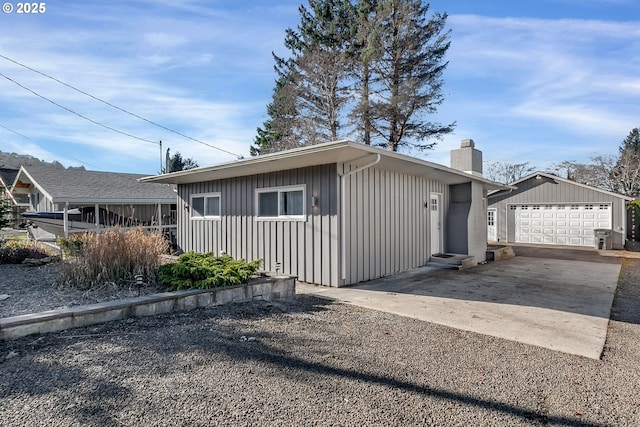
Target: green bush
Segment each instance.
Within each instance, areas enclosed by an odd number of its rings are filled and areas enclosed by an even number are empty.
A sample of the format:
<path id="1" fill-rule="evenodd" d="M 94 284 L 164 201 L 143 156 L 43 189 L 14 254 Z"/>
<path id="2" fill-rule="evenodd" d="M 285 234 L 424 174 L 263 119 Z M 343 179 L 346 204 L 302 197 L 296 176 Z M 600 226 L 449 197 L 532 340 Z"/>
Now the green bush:
<path id="1" fill-rule="evenodd" d="M 25 259 L 30 258 L 41 259 L 50 256 L 46 251 L 32 243 L 19 240 L 5 240 L 0 246 L 0 264 L 21 264 Z"/>
<path id="2" fill-rule="evenodd" d="M 80 254 L 85 237 L 84 234 L 78 234 L 76 233 L 67 238 L 58 238 L 57 242 L 65 256 L 76 256 Z"/>
<path id="3" fill-rule="evenodd" d="M 236 285 L 247 282 L 260 267 L 262 260 L 247 262 L 243 260 L 234 260 L 231 256 L 225 255 L 217 257 L 210 253 L 200 254 L 193 252 L 189 252 L 180 256 L 177 262 L 163 265 L 159 267 L 159 281 L 161 285 L 170 287 L 177 290 L 194 288 L 205 289 L 216 287 Z"/>

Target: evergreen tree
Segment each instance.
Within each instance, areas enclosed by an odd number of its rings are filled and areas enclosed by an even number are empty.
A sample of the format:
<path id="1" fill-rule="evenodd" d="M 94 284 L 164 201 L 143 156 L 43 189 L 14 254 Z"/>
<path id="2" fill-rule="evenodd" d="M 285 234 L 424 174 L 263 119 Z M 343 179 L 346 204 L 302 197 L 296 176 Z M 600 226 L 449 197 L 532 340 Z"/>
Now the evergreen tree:
<path id="1" fill-rule="evenodd" d="M 614 183 L 614 190 L 623 194 L 633 197 L 640 198 L 640 128 L 634 128 L 625 139 L 619 147 L 619 157 L 615 166 L 611 172 L 611 178 Z"/>
<path id="2" fill-rule="evenodd" d="M 619 149 L 621 152 L 625 150 L 632 150 L 640 153 L 640 128 L 633 128 L 623 142 Z"/>
<path id="3" fill-rule="evenodd" d="M 198 163 L 191 158 L 184 159 L 180 152 L 176 152 L 171 156 L 169 156 L 167 164 L 164 172 L 167 173 L 174 172 L 191 169 L 198 167 Z"/>
<path id="4" fill-rule="evenodd" d="M 301 22 L 296 31 L 287 28 L 284 45 L 291 51 L 291 57 L 287 59 L 274 56 L 276 63 L 275 67 L 280 79 L 285 79 L 289 87 L 286 93 L 293 105 L 296 115 L 293 122 L 292 137 L 296 138 L 299 145 L 308 145 L 340 139 L 341 119 L 347 100 L 349 60 L 348 55 L 355 31 L 354 8 L 348 0 L 309 0 L 309 9 L 300 5 Z"/>
<path id="5" fill-rule="evenodd" d="M 272 102 L 267 107 L 267 113 L 269 117 L 263 124 L 262 128 L 258 127 L 256 136 L 254 139 L 254 145 L 250 147 L 250 154 L 254 156 L 282 150 L 289 148 L 293 148 L 299 143 L 292 132 L 295 119 L 297 116 L 295 105 L 295 98 L 292 93 L 294 88 L 284 76 L 277 80 L 274 90 Z"/>
<path id="6" fill-rule="evenodd" d="M 374 88 L 375 78 L 372 73 L 371 64 L 380 51 L 380 47 L 378 38 L 379 32 L 376 10 L 378 6 L 378 0 L 359 0 L 356 9 L 356 21 L 357 29 L 355 33 L 355 41 L 351 55 L 353 61 L 352 76 L 359 98 L 350 115 L 350 119 L 355 126 L 355 130 L 365 145 L 371 145 L 373 122 L 371 107 L 371 98 L 375 97 Z"/>
<path id="7" fill-rule="evenodd" d="M 373 60 L 374 71 L 379 77 L 383 91 L 377 94 L 378 100 L 371 104 L 375 119 L 375 130 L 383 140 L 382 145 L 396 152 L 401 145 L 409 145 L 422 149 L 432 148 L 435 143 L 426 141 L 452 131 L 455 124 L 445 125 L 427 121 L 425 116 L 436 112 L 438 107 L 444 100 L 442 93 L 442 74 L 448 63 L 443 61 L 449 46 L 449 31 L 444 31 L 447 15 L 436 13 L 429 18 L 429 5 L 424 5 L 418 0 L 385 0 L 380 2 L 377 10 L 380 32 L 379 39 L 381 54 Z M 407 139 L 417 141 L 409 143 Z"/>
<path id="8" fill-rule="evenodd" d="M 13 225 L 13 218 L 14 210 L 13 206 L 9 200 L 5 195 L 6 189 L 0 186 L 0 228 L 4 228 Z"/>
<path id="9" fill-rule="evenodd" d="M 435 146 L 431 140 L 452 131 L 455 124 L 443 125 L 428 120 L 428 116 L 435 113 L 444 99 L 442 92 L 442 75 L 448 63 L 443 60 L 449 46 L 449 32 L 444 30 L 447 15 L 436 13 L 429 17 L 429 7 L 419 0 L 309 0 L 309 8 L 300 5 L 301 22 L 296 30 L 286 29 L 285 44 L 292 55 L 288 58 L 274 57 L 278 78 L 272 103 L 267 106 L 269 118 L 258 131 L 252 150 L 255 154 L 340 139 L 354 133 L 366 144 L 374 143 L 396 151 L 403 145 L 425 149 Z"/>

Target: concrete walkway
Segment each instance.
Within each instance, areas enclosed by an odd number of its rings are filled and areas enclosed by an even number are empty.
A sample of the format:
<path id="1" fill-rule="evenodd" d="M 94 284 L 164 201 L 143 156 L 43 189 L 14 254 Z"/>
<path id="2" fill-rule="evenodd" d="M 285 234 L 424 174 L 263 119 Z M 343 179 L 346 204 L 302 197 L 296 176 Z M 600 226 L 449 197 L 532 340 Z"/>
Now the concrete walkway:
<path id="1" fill-rule="evenodd" d="M 512 259 L 494 262 L 463 271 L 437 269 L 425 267 L 346 288 L 330 288 L 301 283 L 296 284 L 296 293 L 308 293 L 371 309 L 384 311 L 425 321 L 596 359 L 600 358 L 606 338 L 609 316 L 620 269 L 620 260 L 614 257 L 600 258 L 597 251 L 580 252 L 579 260 L 556 259 L 553 250 L 547 250 L 548 258 L 541 258 L 539 252 L 531 256 L 518 256 Z"/>

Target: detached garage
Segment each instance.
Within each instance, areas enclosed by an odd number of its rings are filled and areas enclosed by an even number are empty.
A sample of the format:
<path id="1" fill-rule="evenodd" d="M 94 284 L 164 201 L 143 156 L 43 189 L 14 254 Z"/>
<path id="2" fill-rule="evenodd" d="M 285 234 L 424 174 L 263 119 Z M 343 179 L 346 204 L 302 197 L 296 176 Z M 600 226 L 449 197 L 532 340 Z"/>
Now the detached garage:
<path id="1" fill-rule="evenodd" d="M 594 230 L 610 230 L 606 233 L 611 241 L 613 248 L 623 248 L 626 236 L 626 206 L 633 198 L 610 192 L 541 172 L 537 172 L 511 184 L 517 189 L 496 191 L 488 195 L 488 241 L 594 247 L 597 242 L 594 236 Z"/>

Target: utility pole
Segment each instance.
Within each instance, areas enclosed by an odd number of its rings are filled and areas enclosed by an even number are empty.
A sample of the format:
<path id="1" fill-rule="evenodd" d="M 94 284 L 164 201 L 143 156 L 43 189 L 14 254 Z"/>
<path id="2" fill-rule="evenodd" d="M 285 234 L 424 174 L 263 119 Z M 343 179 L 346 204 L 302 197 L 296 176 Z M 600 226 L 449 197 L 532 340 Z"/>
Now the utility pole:
<path id="1" fill-rule="evenodd" d="M 162 174 L 163 172 L 162 168 L 163 154 L 162 146 L 162 142 L 160 139 L 159 143 L 160 153 L 160 167 L 159 174 Z"/>

